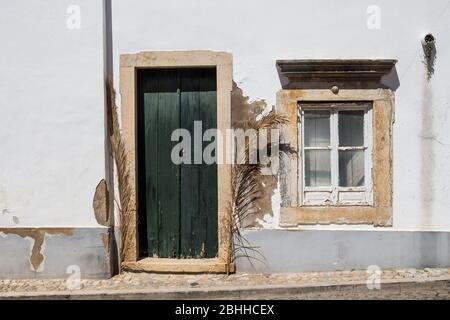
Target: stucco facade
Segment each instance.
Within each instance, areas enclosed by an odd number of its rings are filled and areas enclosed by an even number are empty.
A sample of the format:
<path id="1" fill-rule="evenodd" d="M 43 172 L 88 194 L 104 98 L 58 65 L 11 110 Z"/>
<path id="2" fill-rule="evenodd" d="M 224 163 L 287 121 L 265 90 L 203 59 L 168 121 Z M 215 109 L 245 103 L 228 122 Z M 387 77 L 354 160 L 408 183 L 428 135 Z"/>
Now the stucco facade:
<path id="1" fill-rule="evenodd" d="M 449 115 L 450 45 L 447 40 L 450 26 L 450 10 L 447 1 L 377 1 L 376 6 L 370 2 L 353 0 L 345 4 L 331 0 L 305 1 L 248 0 L 244 1 L 109 0 L 35 1 L 18 0 L 2 3 L 0 12 L 2 49 L 0 55 L 0 232 L 0 278 L 41 277 L 62 277 L 70 275 L 71 266 L 79 266 L 82 276 L 105 278 L 118 271 L 121 242 L 118 223 L 121 215 L 113 203 L 118 191 L 108 132 L 106 79 L 112 79 L 119 108 L 124 104 L 121 94 L 127 84 L 121 83 L 120 56 L 142 52 L 200 51 L 225 52 L 232 58 L 232 83 L 228 83 L 230 91 L 231 121 L 234 125 L 278 106 L 277 94 L 284 87 L 275 61 L 286 59 L 396 59 L 395 76 L 386 80 L 389 93 L 393 98 L 390 140 L 392 157 L 390 202 L 391 210 L 382 225 L 361 219 L 359 223 L 334 223 L 333 219 L 325 223 L 287 224 L 289 212 L 283 209 L 282 182 L 277 178 L 265 178 L 263 196 L 258 205 L 259 209 L 244 232 L 248 240 L 259 247 L 268 262 L 253 269 L 244 258 L 236 260 L 236 272 L 266 271 L 283 272 L 365 268 L 370 265 L 389 267 L 449 266 L 450 214 L 448 208 L 450 172 L 450 124 Z M 428 62 L 422 43 L 427 32 L 435 37 L 435 58 Z"/>

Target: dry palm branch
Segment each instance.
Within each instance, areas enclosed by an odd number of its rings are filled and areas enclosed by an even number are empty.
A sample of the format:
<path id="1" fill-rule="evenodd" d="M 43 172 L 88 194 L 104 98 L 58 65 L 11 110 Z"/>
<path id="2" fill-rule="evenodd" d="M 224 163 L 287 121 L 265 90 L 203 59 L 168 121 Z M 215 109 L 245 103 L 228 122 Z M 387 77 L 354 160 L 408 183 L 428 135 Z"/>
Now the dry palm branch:
<path id="1" fill-rule="evenodd" d="M 258 251 L 258 248 L 251 245 L 241 232 L 245 219 L 258 211 L 254 203 L 260 198 L 260 188 L 259 179 L 261 175 L 262 165 L 258 160 L 254 165 L 248 159 L 256 159 L 254 152 L 257 152 L 256 148 L 249 147 L 258 145 L 257 141 L 249 141 L 245 142 L 245 151 L 243 154 L 244 159 L 236 159 L 237 164 L 233 165 L 232 170 L 232 203 L 229 212 L 231 223 L 230 243 L 231 247 L 230 263 L 234 261 L 238 258 L 243 257 L 247 258 L 253 267 L 252 259 L 263 262 L 264 258 L 262 254 Z M 258 120 L 249 121 L 246 125 L 246 129 L 251 129 L 256 130 L 257 138 L 262 129 L 275 129 L 280 126 L 288 123 L 289 119 L 273 110 Z M 272 147 L 269 142 L 265 148 L 271 151 Z M 280 150 L 280 152 L 289 152 L 286 150 Z"/>
<path id="2" fill-rule="evenodd" d="M 120 213 L 120 229 L 122 242 L 120 248 L 120 255 L 121 261 L 125 261 L 125 253 L 128 252 L 129 246 L 134 233 L 132 226 L 133 216 L 136 212 L 131 207 L 132 194 L 133 190 L 130 179 L 130 173 L 127 164 L 128 163 L 126 150 L 122 135 L 120 130 L 118 109 L 116 103 L 116 94 L 111 80 L 106 81 L 106 87 L 108 98 L 107 104 L 108 116 L 108 132 L 113 156 L 117 170 L 117 178 L 119 199 L 115 201 Z"/>

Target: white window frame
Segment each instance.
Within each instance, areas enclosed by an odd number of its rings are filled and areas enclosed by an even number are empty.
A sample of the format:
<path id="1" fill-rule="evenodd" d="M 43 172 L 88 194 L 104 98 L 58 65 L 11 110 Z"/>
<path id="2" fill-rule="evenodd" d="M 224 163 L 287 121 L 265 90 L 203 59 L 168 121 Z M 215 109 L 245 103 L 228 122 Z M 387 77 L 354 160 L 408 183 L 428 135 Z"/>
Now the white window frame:
<path id="1" fill-rule="evenodd" d="M 353 102 L 314 103 L 298 102 L 298 135 L 299 165 L 298 194 L 300 206 L 373 206 L 372 162 L 372 102 Z M 330 146 L 326 147 L 331 151 L 330 157 L 331 165 L 331 186 L 327 187 L 306 187 L 305 179 L 304 152 L 305 154 L 304 133 L 304 111 L 325 111 L 330 110 Z M 338 112 L 344 110 L 364 110 L 364 147 L 339 147 L 338 116 Z M 339 181 L 338 154 L 339 150 L 364 150 L 364 186 L 356 187 L 339 187 Z"/>

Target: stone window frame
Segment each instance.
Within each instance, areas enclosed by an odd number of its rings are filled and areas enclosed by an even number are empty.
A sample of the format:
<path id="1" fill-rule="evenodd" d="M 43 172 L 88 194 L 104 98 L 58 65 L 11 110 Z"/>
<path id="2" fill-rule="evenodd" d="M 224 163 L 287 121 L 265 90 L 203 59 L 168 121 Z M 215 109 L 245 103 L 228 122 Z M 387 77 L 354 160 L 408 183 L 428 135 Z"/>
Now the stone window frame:
<path id="1" fill-rule="evenodd" d="M 331 224 L 367 224 L 377 226 L 392 226 L 393 178 L 392 172 L 393 158 L 392 135 L 394 119 L 394 93 L 389 89 L 343 89 L 335 93 L 328 89 L 296 89 L 288 90 L 282 89 L 277 94 L 277 111 L 289 119 L 289 123 L 281 128 L 280 144 L 290 147 L 291 153 L 281 155 L 281 164 L 280 180 L 282 201 L 280 212 L 280 226 L 287 227 L 302 225 Z M 372 162 L 373 204 L 365 206 L 304 206 L 299 203 L 299 180 L 298 135 L 298 103 L 314 103 L 317 102 L 372 102 Z"/>
<path id="2" fill-rule="evenodd" d="M 217 80 L 217 128 L 224 136 L 227 129 L 231 128 L 232 57 L 232 53 L 201 50 L 195 51 L 162 51 L 142 52 L 134 54 L 120 54 L 120 84 L 122 131 L 124 143 L 128 158 L 128 169 L 130 173 L 130 179 L 133 189 L 131 195 L 131 211 L 134 213 L 128 223 L 133 234 L 126 239 L 122 238 L 122 244 L 126 249 L 121 265 L 123 269 L 133 271 L 162 272 L 217 273 L 223 273 L 234 272 L 234 265 L 231 261 L 231 223 L 229 211 L 232 199 L 231 190 L 231 165 L 218 163 L 218 254 L 217 258 L 203 259 L 139 258 L 138 228 L 137 224 L 138 204 L 136 193 L 137 183 L 136 175 L 137 171 L 136 142 L 137 137 L 136 130 L 137 83 L 136 74 L 138 69 L 151 68 L 180 68 L 215 67 Z M 219 142 L 217 148 L 218 154 L 226 154 L 225 145 Z"/>

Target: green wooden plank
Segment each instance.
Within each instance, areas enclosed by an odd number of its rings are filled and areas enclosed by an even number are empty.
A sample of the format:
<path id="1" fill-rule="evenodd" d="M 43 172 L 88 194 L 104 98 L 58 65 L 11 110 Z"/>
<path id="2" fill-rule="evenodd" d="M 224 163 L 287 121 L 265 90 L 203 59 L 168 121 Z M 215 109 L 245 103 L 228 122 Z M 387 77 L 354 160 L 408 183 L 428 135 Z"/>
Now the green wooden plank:
<path id="1" fill-rule="evenodd" d="M 158 156 L 158 106 L 159 102 L 158 85 L 158 73 L 151 73 L 146 78 L 145 82 L 146 84 L 144 96 L 144 116 L 145 138 L 144 142 L 145 154 L 145 166 L 146 184 L 145 182 L 146 196 L 145 200 L 147 215 L 147 234 L 148 256 L 158 256 L 158 196 L 157 192 L 158 184 Z"/>
<path id="2" fill-rule="evenodd" d="M 217 164 L 204 164 L 201 165 L 199 182 L 200 208 L 200 214 L 203 228 L 201 236 L 202 240 L 200 247 L 201 253 L 200 257 L 211 258 L 217 255 L 218 246 L 217 233 L 218 229 L 217 204 Z M 210 69 L 202 72 L 200 79 L 200 116 L 203 121 L 203 130 L 217 128 L 217 108 L 216 85 L 216 74 L 215 69 Z M 210 142 L 204 142 L 204 149 Z"/>
<path id="3" fill-rule="evenodd" d="M 201 163 L 199 173 L 199 183 L 197 191 L 199 195 L 200 209 L 195 216 L 196 224 L 199 226 L 198 231 L 198 235 L 196 241 L 193 245 L 196 249 L 197 254 L 196 258 L 203 258 L 206 256 L 207 238 L 207 233 L 208 217 L 210 209 L 210 200 L 208 188 L 210 184 L 209 179 L 213 178 L 206 175 L 207 166 Z M 208 84 L 205 80 L 203 72 L 198 75 L 200 81 L 199 85 L 200 97 L 199 105 L 200 113 L 200 117 L 202 121 L 203 132 L 209 128 L 209 123 L 208 118 L 211 106 L 209 98 L 205 88 Z M 206 144 L 204 142 L 202 149 L 203 151 Z"/>
<path id="4" fill-rule="evenodd" d="M 144 90 L 146 79 L 146 77 L 138 70 L 137 77 L 138 92 L 137 97 L 137 170 L 141 173 L 137 177 L 137 193 L 138 203 L 137 201 L 138 219 L 139 245 L 139 256 L 148 256 L 147 222 L 146 187 L 145 153 L 145 138 L 144 103 Z"/>
<path id="5" fill-rule="evenodd" d="M 199 212 L 199 197 L 198 193 L 199 175 L 199 166 L 193 163 L 194 158 L 193 151 L 193 141 L 191 141 L 191 164 L 185 164 L 181 165 L 181 219 L 181 242 L 180 257 L 191 258 L 197 254 L 193 247 L 200 225 L 196 225 L 192 218 Z M 180 70 L 181 100 L 180 110 L 181 114 L 181 127 L 189 131 L 193 140 L 194 134 L 194 121 L 199 120 L 199 94 L 198 90 L 199 80 L 191 70 Z"/>
<path id="6" fill-rule="evenodd" d="M 159 257 L 177 257 L 179 252 L 180 236 L 180 166 L 173 163 L 171 159 L 171 151 L 176 142 L 171 142 L 171 135 L 174 130 L 179 128 L 180 122 L 179 90 L 178 85 L 178 72 L 175 70 L 165 70 L 161 72 L 159 84 L 158 127 L 158 184 L 157 188 L 158 192 L 159 222 Z"/>

